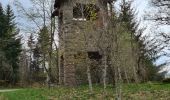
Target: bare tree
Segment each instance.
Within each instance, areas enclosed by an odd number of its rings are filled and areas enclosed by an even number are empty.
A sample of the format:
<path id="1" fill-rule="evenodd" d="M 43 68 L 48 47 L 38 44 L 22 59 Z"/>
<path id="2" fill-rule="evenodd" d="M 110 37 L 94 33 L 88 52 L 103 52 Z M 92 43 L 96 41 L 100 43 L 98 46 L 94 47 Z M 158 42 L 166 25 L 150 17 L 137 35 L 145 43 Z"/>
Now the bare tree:
<path id="1" fill-rule="evenodd" d="M 15 1 L 15 6 L 17 7 L 18 11 L 20 14 L 20 16 L 24 16 L 26 18 L 31 21 L 31 25 L 27 25 L 30 26 L 26 29 L 30 30 L 28 29 L 33 29 L 34 33 L 36 33 L 42 29 L 44 27 L 48 27 L 48 30 L 50 30 L 48 34 L 49 34 L 50 38 L 50 47 L 48 51 L 49 55 L 48 60 L 49 65 L 47 73 L 48 73 L 47 80 L 48 78 L 48 86 L 49 86 L 51 82 L 50 83 L 51 79 L 50 80 L 51 76 L 51 69 L 53 65 L 52 59 L 54 58 L 52 54 L 54 49 L 53 48 L 53 44 L 55 43 L 54 39 L 55 35 L 54 34 L 56 29 L 55 26 L 55 19 L 51 17 L 53 13 L 54 10 L 53 7 L 55 0 L 30 0 L 30 1 L 32 5 L 33 6 L 29 8 L 25 8 L 18 0 Z M 46 59 L 45 57 L 44 59 Z"/>
<path id="2" fill-rule="evenodd" d="M 151 0 L 151 4 L 158 9 L 157 10 L 156 12 L 158 13 L 153 13 L 153 15 L 151 15 L 151 18 L 148 18 L 155 21 L 159 23 L 160 24 L 166 25 L 170 25 L 170 1 L 168 0 Z"/>
<path id="3" fill-rule="evenodd" d="M 21 84 L 19 85 L 24 86 L 28 85 L 28 84 L 30 80 L 29 81 L 30 77 L 29 79 L 30 75 L 29 70 L 30 72 L 29 65 L 30 67 L 29 61 L 29 57 L 26 49 L 23 49 L 23 50 L 20 57 L 20 66 L 21 66 L 19 70 L 20 72 L 20 80 Z"/>

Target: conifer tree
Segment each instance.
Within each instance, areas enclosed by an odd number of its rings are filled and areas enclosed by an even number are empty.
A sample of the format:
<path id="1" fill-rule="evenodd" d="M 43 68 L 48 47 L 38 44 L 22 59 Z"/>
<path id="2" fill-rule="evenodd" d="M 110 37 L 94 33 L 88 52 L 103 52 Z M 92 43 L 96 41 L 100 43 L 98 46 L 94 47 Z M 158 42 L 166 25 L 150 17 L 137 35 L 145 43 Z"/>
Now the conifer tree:
<path id="1" fill-rule="evenodd" d="M 3 45 L 1 47 L 0 45 L 0 50 L 3 54 L 4 56 L 3 58 L 7 60 L 5 62 L 8 64 L 4 64 L 7 66 L 1 66 L 2 68 L 5 67 L 7 72 L 9 73 L 5 73 L 8 75 L 5 75 L 5 79 L 9 80 L 12 83 L 16 83 L 18 79 L 19 75 L 18 77 L 19 63 L 19 57 L 21 50 L 21 38 L 19 36 L 19 31 L 17 29 L 14 21 L 15 17 L 13 12 L 10 6 L 11 5 L 7 5 L 7 7 L 4 13 L 1 6 L 0 9 L 2 10 L 0 11 L 1 13 L 2 22 L 1 25 L 0 24 L 2 30 L 1 31 L 1 35 L 0 39 Z"/>
<path id="2" fill-rule="evenodd" d="M 19 36 L 19 32 L 17 28 L 16 27 L 15 21 L 15 17 L 13 12 L 10 6 L 11 5 L 7 5 L 6 12 L 6 24 L 8 37 L 7 38 L 8 41 L 5 51 L 6 56 L 9 61 L 9 62 L 12 67 L 12 75 L 11 73 L 12 80 L 10 80 L 14 83 L 17 82 L 19 76 L 18 75 L 19 71 L 18 73 L 19 67 L 19 57 L 22 50 L 21 49 L 21 38 Z"/>
<path id="3" fill-rule="evenodd" d="M 43 67 L 47 73 L 48 77 L 47 75 L 47 82 L 51 81 L 50 80 L 50 74 L 49 70 L 50 72 L 49 67 L 49 57 L 50 43 L 49 31 L 47 27 L 45 26 L 40 30 L 38 40 L 38 45 L 40 52 L 41 59 L 42 61 L 41 62 L 43 63 L 41 63 Z"/>
<path id="4" fill-rule="evenodd" d="M 5 16 L 4 11 L 0 2 L 0 79 L 3 79 L 1 80 L 5 79 L 5 75 L 6 76 L 4 72 L 4 71 L 8 65 L 5 55 L 4 51 L 3 50 L 3 49 L 5 45 L 4 46 L 5 40 L 4 41 L 5 33 L 4 35 L 5 29 Z"/>
<path id="5" fill-rule="evenodd" d="M 4 17 L 5 19 L 4 11 L 0 2 L 0 28 L 1 26 L 0 33 L 0 37 L 2 37 L 3 33 L 2 35 L 3 31 L 3 29 L 4 25 L 3 27 L 4 23 Z"/>
<path id="6" fill-rule="evenodd" d="M 155 51 L 154 49 L 150 50 L 147 47 L 148 44 L 145 44 L 146 40 L 142 37 L 141 37 L 143 33 L 143 29 L 141 29 L 138 27 L 139 23 L 136 19 L 135 17 L 136 15 L 135 11 L 132 7 L 132 2 L 130 1 L 122 0 L 121 8 L 121 12 L 119 18 L 126 31 L 126 33 L 131 33 L 128 36 L 130 37 L 132 53 L 133 53 L 132 56 L 134 56 L 135 64 L 133 67 L 135 68 L 134 73 L 138 74 L 137 75 L 136 78 L 139 78 L 140 81 L 143 81 L 148 79 L 156 73 L 155 68 L 156 68 L 153 64 L 153 59 L 155 55 Z M 156 44 L 152 44 L 153 47 L 154 46 Z M 148 41 L 151 42 L 153 41 Z"/>
<path id="7" fill-rule="evenodd" d="M 123 52 L 119 54 L 120 58 L 121 58 L 120 61 L 123 61 L 121 70 L 122 72 L 122 76 L 125 80 L 122 81 L 130 82 L 132 81 L 139 82 L 137 72 L 137 63 L 136 59 L 137 55 L 135 52 L 136 46 L 136 41 L 134 41 L 135 34 L 138 28 L 138 23 L 135 19 L 135 12 L 133 8 L 132 7 L 132 2 L 130 1 L 122 0 L 120 6 L 121 7 L 120 12 L 118 18 L 118 22 L 120 26 L 119 27 L 118 33 L 119 45 L 120 52 Z"/>

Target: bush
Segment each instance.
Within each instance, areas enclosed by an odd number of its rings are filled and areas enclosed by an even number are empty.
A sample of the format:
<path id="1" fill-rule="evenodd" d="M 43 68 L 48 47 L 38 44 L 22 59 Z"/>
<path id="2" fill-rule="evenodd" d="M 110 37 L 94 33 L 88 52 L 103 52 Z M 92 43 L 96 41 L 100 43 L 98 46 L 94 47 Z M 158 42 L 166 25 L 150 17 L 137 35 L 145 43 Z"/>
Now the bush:
<path id="1" fill-rule="evenodd" d="M 167 79 L 163 79 L 162 82 L 165 83 L 170 83 L 170 78 L 165 78 Z"/>
<path id="2" fill-rule="evenodd" d="M 7 80 L 0 80 L 0 88 L 2 86 L 3 87 L 7 87 L 9 85 L 9 81 Z"/>

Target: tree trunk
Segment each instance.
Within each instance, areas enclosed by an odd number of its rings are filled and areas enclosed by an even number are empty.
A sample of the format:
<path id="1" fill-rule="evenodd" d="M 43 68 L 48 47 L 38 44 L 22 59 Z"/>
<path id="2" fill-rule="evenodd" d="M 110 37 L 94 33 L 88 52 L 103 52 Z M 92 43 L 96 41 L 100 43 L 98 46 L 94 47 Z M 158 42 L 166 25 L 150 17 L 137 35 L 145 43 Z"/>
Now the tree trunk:
<path id="1" fill-rule="evenodd" d="M 90 93 L 91 95 L 93 92 L 92 81 L 91 77 L 90 66 L 91 64 L 88 58 L 86 58 L 87 66 L 87 75 L 89 87 Z"/>
<path id="2" fill-rule="evenodd" d="M 106 86 L 107 88 L 106 84 L 107 86 L 106 82 L 107 70 L 107 66 L 108 68 L 107 63 L 107 57 L 105 52 L 104 57 L 104 59 L 103 64 L 104 62 L 103 75 L 103 80 L 104 92 L 105 95 L 106 91 Z"/>

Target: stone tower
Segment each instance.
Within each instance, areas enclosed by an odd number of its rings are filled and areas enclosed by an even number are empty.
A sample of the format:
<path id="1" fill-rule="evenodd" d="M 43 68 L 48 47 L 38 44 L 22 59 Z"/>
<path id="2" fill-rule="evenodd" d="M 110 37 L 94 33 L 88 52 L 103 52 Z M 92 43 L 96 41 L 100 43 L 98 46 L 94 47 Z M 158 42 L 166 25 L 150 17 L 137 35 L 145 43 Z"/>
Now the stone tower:
<path id="1" fill-rule="evenodd" d="M 107 16 L 109 15 L 108 11 L 109 9 L 108 4 L 109 4 L 114 0 L 56 0 L 55 3 L 55 10 L 53 14 L 53 16 L 58 16 L 59 36 L 59 83 L 62 85 L 71 86 L 75 86 L 75 85 L 87 82 L 87 76 L 86 72 L 87 66 L 91 66 L 91 62 L 92 63 L 99 67 L 102 66 L 103 62 L 104 52 L 102 48 L 106 48 L 105 41 L 100 38 L 104 36 L 100 33 L 103 33 L 103 27 L 108 25 L 107 24 Z"/>

